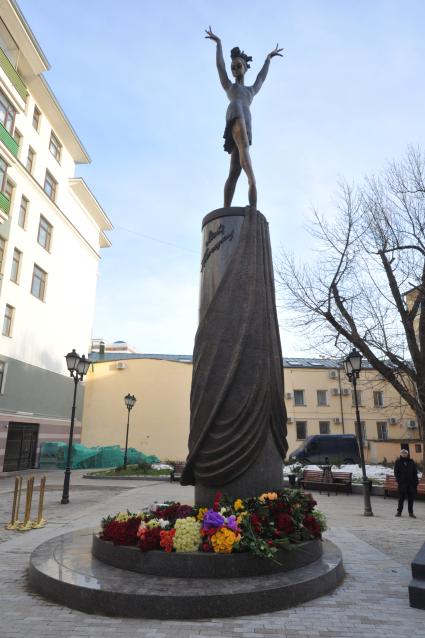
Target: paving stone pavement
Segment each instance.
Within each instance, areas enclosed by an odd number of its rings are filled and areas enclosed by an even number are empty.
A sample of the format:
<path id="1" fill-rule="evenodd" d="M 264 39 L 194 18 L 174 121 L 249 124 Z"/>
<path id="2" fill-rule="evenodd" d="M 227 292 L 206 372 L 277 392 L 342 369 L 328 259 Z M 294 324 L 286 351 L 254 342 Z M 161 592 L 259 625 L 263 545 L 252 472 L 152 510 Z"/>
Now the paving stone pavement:
<path id="1" fill-rule="evenodd" d="M 138 509 L 154 502 L 173 499 L 191 503 L 193 489 L 169 483 L 151 481 L 127 484 L 90 481 L 90 488 L 80 472 L 73 472 L 69 506 L 60 506 L 62 471 L 48 473 L 48 484 L 46 516 L 48 523 L 45 528 L 24 533 L 3 530 L 10 515 L 13 480 L 0 478 L 0 638 L 37 638 L 55 636 L 79 638 L 115 638 L 139 636 L 146 638 L 271 638 L 360 638 L 369 636 L 399 638 L 424 638 L 425 611 L 409 608 L 407 586 L 410 579 L 410 561 L 425 540 L 425 502 L 418 502 L 415 507 L 418 519 L 395 518 L 395 499 L 372 498 L 375 517 L 362 517 L 363 501 L 359 495 L 315 495 L 321 510 L 327 514 L 330 528 L 326 534 L 343 552 L 346 576 L 342 585 L 332 593 L 292 609 L 263 615 L 193 621 L 167 621 L 113 618 L 89 615 L 53 604 L 30 591 L 27 584 L 27 567 L 30 553 L 41 542 L 64 532 L 90 526 L 97 527 L 102 516 L 125 508 Z"/>

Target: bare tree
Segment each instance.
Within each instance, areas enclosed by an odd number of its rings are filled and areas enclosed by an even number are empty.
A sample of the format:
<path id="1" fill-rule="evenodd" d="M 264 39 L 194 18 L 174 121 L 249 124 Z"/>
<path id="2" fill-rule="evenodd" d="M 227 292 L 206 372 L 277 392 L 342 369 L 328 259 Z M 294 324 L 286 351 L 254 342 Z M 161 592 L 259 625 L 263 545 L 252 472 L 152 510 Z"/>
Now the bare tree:
<path id="1" fill-rule="evenodd" d="M 410 147 L 402 161 L 390 163 L 380 176 L 367 179 L 357 188 L 342 183 L 335 219 L 331 222 L 316 212 L 310 230 L 318 242 L 318 256 L 314 263 L 298 264 L 292 255 L 283 252 L 277 263 L 276 281 L 279 294 L 297 324 L 309 338 L 309 343 L 323 353 L 346 354 L 348 344 L 355 346 L 378 372 L 390 383 L 416 414 L 422 445 L 425 468 L 425 157 L 419 150 Z"/>

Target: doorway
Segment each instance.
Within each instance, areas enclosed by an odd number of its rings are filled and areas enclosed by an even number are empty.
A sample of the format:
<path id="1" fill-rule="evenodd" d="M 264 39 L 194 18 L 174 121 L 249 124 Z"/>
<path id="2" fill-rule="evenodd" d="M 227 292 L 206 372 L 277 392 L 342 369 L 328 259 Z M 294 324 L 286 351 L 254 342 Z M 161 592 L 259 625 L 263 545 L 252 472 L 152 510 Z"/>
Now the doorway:
<path id="1" fill-rule="evenodd" d="M 39 428 L 39 424 L 9 423 L 8 430 L 5 453 L 3 471 L 14 471 L 34 468 L 35 464 L 38 435 Z"/>

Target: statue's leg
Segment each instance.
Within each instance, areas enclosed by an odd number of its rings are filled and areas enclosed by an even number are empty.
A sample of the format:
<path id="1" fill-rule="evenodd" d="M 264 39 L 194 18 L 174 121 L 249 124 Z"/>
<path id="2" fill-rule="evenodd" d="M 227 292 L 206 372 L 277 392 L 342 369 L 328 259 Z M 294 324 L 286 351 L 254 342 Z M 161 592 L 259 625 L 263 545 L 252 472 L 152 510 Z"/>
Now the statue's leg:
<path id="1" fill-rule="evenodd" d="M 249 188 L 248 194 L 249 200 L 249 204 L 255 211 L 257 204 L 257 194 L 255 177 L 253 172 L 249 149 L 249 143 L 246 129 L 245 122 L 242 118 L 236 118 L 232 128 L 232 134 L 239 153 L 239 161 L 242 168 L 247 175 Z"/>
<path id="2" fill-rule="evenodd" d="M 236 184 L 241 172 L 241 167 L 239 159 L 239 152 L 236 146 L 232 151 L 230 158 L 230 166 L 229 175 L 226 181 L 224 189 L 224 207 L 230 207 L 232 202 L 235 190 Z"/>

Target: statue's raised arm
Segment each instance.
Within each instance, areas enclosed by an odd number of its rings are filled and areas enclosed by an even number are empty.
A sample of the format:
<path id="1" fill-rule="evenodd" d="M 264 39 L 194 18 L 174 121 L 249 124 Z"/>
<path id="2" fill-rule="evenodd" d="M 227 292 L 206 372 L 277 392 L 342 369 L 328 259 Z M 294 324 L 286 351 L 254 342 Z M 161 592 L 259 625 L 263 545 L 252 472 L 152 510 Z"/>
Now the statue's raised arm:
<path id="1" fill-rule="evenodd" d="M 208 34 L 205 37 L 215 42 L 217 46 L 216 51 L 216 64 L 219 76 L 220 82 L 224 90 L 227 91 L 231 84 L 229 77 L 227 75 L 225 64 L 223 56 L 222 47 L 220 38 L 212 32 L 211 26 L 204 31 Z"/>
<path id="2" fill-rule="evenodd" d="M 257 94 L 261 88 L 263 83 L 266 79 L 269 67 L 270 61 L 273 57 L 278 56 L 283 57 L 281 51 L 283 51 L 283 48 L 279 48 L 279 45 L 277 44 L 274 50 L 267 55 L 266 59 L 262 68 L 258 74 L 253 86 L 254 93 Z"/>

